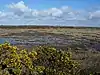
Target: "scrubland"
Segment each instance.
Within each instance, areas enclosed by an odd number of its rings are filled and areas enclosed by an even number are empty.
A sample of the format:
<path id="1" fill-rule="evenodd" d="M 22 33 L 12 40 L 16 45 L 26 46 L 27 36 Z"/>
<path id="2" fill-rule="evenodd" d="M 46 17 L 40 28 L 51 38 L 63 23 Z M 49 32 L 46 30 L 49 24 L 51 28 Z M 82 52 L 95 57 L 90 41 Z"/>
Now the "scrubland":
<path id="1" fill-rule="evenodd" d="M 3 38 L 11 38 L 17 43 L 14 43 L 10 42 L 12 46 L 17 46 L 17 48 L 22 50 L 25 49 L 27 50 L 27 53 L 31 52 L 35 48 L 37 55 L 35 55 L 41 57 L 39 58 L 33 59 L 36 61 L 32 61 L 33 65 L 34 66 L 40 68 L 40 69 L 38 72 L 37 69 L 34 71 L 33 75 L 88 75 L 92 74 L 94 75 L 98 73 L 99 75 L 100 69 L 100 29 L 98 28 L 58 28 L 60 27 L 55 28 L 51 27 L 52 28 L 0 28 L 0 37 Z M 60 56 L 64 53 L 62 52 L 65 52 L 65 56 L 67 52 L 70 52 L 72 56 L 71 59 L 68 55 L 68 63 L 70 60 L 72 61 L 70 65 L 69 66 L 70 66 L 73 64 L 76 66 L 72 66 L 71 70 L 68 69 L 68 67 L 67 59 L 65 59 L 61 60 L 59 56 Z M 77 66 L 77 69 L 74 67 Z M 63 63 L 67 63 L 67 67 L 66 64 Z M 77 63 L 78 65 L 74 64 Z M 58 52 L 61 51 L 61 53 Z M 64 62 L 61 61 L 65 60 L 64 61 Z M 76 63 L 73 63 L 74 61 Z M 28 70 L 27 71 L 30 73 Z M 20 75 L 22 74 L 21 72 Z M 40 47 L 41 45 L 41 49 Z M 22 70 L 21 68 L 20 70 Z M 28 75 L 27 73 L 26 75 Z M 56 54 L 57 53 L 59 54 Z M 30 60 L 30 57 L 29 58 Z M 53 59 L 54 58 L 56 59 Z M 57 60 L 59 61 L 56 61 Z"/>

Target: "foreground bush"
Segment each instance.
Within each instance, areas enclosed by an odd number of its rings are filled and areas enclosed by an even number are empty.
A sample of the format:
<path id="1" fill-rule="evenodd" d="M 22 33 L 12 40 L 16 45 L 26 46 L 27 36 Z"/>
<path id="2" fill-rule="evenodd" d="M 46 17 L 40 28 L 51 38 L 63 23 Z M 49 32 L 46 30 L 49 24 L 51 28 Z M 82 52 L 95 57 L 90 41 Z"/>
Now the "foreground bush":
<path id="1" fill-rule="evenodd" d="M 16 46 L 12 46 L 8 43 L 5 43 L 0 45 L 0 75 L 77 75 L 77 69 L 78 65 L 73 59 L 72 61 L 71 54 L 71 53 L 64 51 L 58 51 L 54 48 L 46 47 L 39 47 L 35 49 L 34 49 L 30 52 L 29 52 L 26 50 L 19 50 Z"/>
<path id="2" fill-rule="evenodd" d="M 39 47 L 35 49 L 34 49 L 37 53 L 37 60 L 35 61 L 33 61 L 35 65 L 45 66 L 45 68 L 43 72 L 44 75 L 73 75 L 77 74 L 77 71 L 78 63 L 74 62 L 72 59 L 71 53 L 66 51 L 60 51 L 62 50 L 57 51 L 55 48 L 45 47 Z"/>
<path id="3" fill-rule="evenodd" d="M 35 52 L 28 53 L 26 50 L 17 50 L 19 49 L 15 46 L 10 46 L 10 44 L 8 43 L 4 43 L 6 44 L 1 44 L 0 47 L 0 73 L 3 75 L 11 75 L 9 74 L 16 75 L 23 75 L 21 74 L 25 75 L 25 73 L 30 74 L 32 74 L 33 71 L 35 71 L 34 66 L 32 64 L 32 60 L 35 60 L 36 58 L 37 53 Z"/>

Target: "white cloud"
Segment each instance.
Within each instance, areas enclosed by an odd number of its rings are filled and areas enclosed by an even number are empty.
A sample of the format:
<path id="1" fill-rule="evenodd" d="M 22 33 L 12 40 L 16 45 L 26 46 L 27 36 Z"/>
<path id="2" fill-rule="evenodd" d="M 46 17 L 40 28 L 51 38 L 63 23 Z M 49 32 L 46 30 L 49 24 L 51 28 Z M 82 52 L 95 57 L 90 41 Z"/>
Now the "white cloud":
<path id="1" fill-rule="evenodd" d="M 59 9 L 55 8 L 52 8 L 48 10 L 48 13 L 52 15 L 53 16 L 61 16 L 63 13 L 64 12 Z"/>
<path id="2" fill-rule="evenodd" d="M 6 15 L 6 13 L 0 11 L 0 17 L 5 17 Z"/>
<path id="3" fill-rule="evenodd" d="M 35 10 L 33 10 L 32 15 L 34 16 L 38 16 L 39 15 L 39 11 Z"/>
<path id="4" fill-rule="evenodd" d="M 92 12 L 90 14 L 90 19 L 97 18 L 99 18 L 100 20 L 100 10 L 96 10 L 98 11 Z"/>
<path id="5" fill-rule="evenodd" d="M 29 7 L 25 5 L 23 1 L 21 1 L 15 4 L 16 3 L 13 3 L 8 5 L 8 8 L 15 10 L 18 9 L 23 12 L 31 11 L 31 9 L 29 9 Z"/>
<path id="6" fill-rule="evenodd" d="M 30 8 L 26 5 L 25 4 L 23 1 L 21 1 L 17 3 L 13 3 L 8 5 L 7 6 L 8 11 L 0 11 L 0 24 L 43 24 L 41 25 L 45 24 L 58 25 L 56 24 L 61 25 L 78 25 L 76 26 L 81 25 L 88 25 L 86 26 L 91 25 L 89 26 L 93 25 L 92 26 L 96 24 L 100 24 L 100 10 L 97 10 L 93 12 L 89 12 L 85 10 L 74 10 L 70 7 L 66 6 L 62 6 L 61 8 L 56 8 L 56 7 L 44 10 L 38 10 Z"/>
<path id="7" fill-rule="evenodd" d="M 16 15 L 21 16 L 24 14 L 27 15 L 25 14 L 31 13 L 32 10 L 27 6 L 25 5 L 23 1 L 21 1 L 15 4 L 16 3 L 14 3 L 7 5 L 8 9 Z"/>

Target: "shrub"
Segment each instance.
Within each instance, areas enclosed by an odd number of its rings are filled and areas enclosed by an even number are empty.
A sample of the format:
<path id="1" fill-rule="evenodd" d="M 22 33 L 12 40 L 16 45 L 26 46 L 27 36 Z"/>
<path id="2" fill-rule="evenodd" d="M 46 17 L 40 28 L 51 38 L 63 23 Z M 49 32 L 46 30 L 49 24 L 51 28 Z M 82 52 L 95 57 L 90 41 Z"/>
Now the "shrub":
<path id="1" fill-rule="evenodd" d="M 33 71 L 35 71 L 35 69 L 33 65 L 32 64 L 32 60 L 35 60 L 37 53 L 35 52 L 31 52 L 29 53 L 25 50 L 17 50 L 19 49 L 15 46 L 12 46 L 8 43 L 3 43 L 5 44 L 1 44 L 0 47 L 0 72 L 2 75 L 6 74 L 4 75 L 11 75 L 9 74 L 17 75 L 21 75 L 27 73 L 28 74 L 32 74 Z"/>
<path id="2" fill-rule="evenodd" d="M 41 47 L 41 46 L 37 48 L 30 52 L 29 52 L 26 50 L 25 49 L 23 50 L 18 49 L 16 46 L 12 46 L 8 43 L 3 43 L 5 44 L 0 44 L 0 75 L 75 75 L 76 73 L 76 72 L 78 65 L 73 59 L 72 61 L 71 53 L 67 52 L 68 51 L 63 51 L 59 50 L 59 51 L 54 48 L 48 47 Z"/>
<path id="3" fill-rule="evenodd" d="M 77 72 L 78 63 L 77 63 L 73 60 L 72 59 L 71 53 L 66 51 L 58 50 L 54 49 L 56 48 L 46 47 L 40 47 L 42 46 L 39 47 L 35 49 L 34 49 L 37 53 L 37 60 L 35 61 L 33 61 L 35 65 L 40 65 L 45 66 L 45 68 L 43 72 L 45 75 L 75 75 Z"/>

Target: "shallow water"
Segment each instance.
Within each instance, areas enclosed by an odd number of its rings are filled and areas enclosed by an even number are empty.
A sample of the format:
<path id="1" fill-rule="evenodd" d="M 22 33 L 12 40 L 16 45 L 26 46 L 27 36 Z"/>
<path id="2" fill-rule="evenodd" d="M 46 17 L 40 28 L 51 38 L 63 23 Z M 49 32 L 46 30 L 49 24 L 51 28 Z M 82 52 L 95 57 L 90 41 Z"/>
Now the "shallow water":
<path id="1" fill-rule="evenodd" d="M 0 38 L 0 44 L 2 44 L 6 42 L 8 42 L 12 44 L 16 44 L 16 43 L 13 38 Z"/>
<path id="2" fill-rule="evenodd" d="M 0 38 L 0 44 L 1 44 L 7 41 L 8 42 L 9 42 L 8 38 Z"/>

